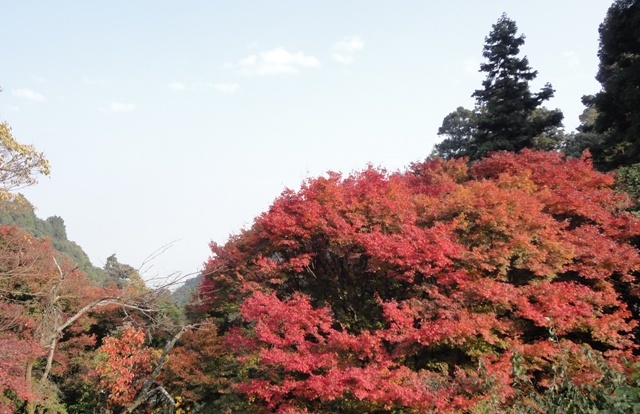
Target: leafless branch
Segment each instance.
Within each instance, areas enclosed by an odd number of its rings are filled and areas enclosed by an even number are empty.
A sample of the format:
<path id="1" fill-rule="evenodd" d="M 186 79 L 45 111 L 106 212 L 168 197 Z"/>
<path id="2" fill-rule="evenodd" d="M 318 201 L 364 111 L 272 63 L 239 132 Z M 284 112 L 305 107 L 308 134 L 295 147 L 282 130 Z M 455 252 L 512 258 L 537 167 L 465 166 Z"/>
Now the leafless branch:
<path id="1" fill-rule="evenodd" d="M 179 240 L 174 240 L 160 247 L 154 251 L 145 258 L 140 266 L 137 270 L 139 274 L 143 274 L 148 272 L 152 268 L 151 262 L 163 254 L 168 250 L 173 247 L 173 245 Z"/>

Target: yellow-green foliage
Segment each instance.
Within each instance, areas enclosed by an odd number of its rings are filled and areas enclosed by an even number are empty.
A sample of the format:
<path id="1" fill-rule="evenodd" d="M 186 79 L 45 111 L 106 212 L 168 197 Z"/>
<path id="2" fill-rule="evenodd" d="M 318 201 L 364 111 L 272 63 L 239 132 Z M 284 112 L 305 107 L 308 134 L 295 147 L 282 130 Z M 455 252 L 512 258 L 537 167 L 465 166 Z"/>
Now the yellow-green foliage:
<path id="1" fill-rule="evenodd" d="M 0 124 L 0 199 L 5 199 L 10 198 L 10 191 L 32 185 L 37 182 L 36 176 L 40 174 L 45 175 L 50 175 L 50 166 L 43 153 L 38 152 L 32 145 L 26 145 L 18 143 L 13 137 L 11 133 L 11 129 L 7 123 L 4 122 Z"/>

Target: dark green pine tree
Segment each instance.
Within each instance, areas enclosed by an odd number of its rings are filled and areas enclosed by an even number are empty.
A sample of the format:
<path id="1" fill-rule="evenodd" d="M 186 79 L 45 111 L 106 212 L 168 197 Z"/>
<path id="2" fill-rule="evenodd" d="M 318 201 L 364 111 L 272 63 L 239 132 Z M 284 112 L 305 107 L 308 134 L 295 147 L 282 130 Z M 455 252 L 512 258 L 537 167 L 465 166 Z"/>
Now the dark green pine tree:
<path id="1" fill-rule="evenodd" d="M 480 158 L 492 151 L 504 150 L 516 152 L 524 148 L 551 149 L 556 145 L 560 138 L 558 130 L 562 125 L 563 113 L 559 110 L 549 110 L 541 107 L 541 103 L 553 97 L 554 91 L 549 83 L 537 93 L 531 93 L 528 83 L 537 77 L 537 71 L 531 70 L 527 57 L 517 58 L 525 39 L 524 35 L 517 36 L 517 24 L 503 13 L 485 41 L 483 56 L 488 60 L 479 67 L 487 75 L 482 84 L 483 88 L 475 91 L 472 96 L 476 98 L 477 130 L 474 139 L 474 152 L 471 156 L 472 159 Z"/>
<path id="2" fill-rule="evenodd" d="M 591 149 L 595 164 L 601 169 L 610 170 L 622 166 L 640 163 L 640 0 L 618 0 L 613 3 L 600 27 L 599 69 L 596 79 L 602 84 L 602 89 L 591 101 L 598 113 L 592 131 L 603 135 L 601 141 Z"/>
<path id="3" fill-rule="evenodd" d="M 437 134 L 446 138 L 435 146 L 432 155 L 447 159 L 451 158 L 468 157 L 472 160 L 482 158 L 490 152 L 499 150 L 516 151 L 526 148 L 545 150 L 558 148 L 563 138 L 562 127 L 563 113 L 559 110 L 550 110 L 541 106 L 543 102 L 551 98 L 554 92 L 549 83 L 539 93 L 533 94 L 529 88 L 529 82 L 536 78 L 538 72 L 531 69 L 527 57 L 519 58 L 520 47 L 524 44 L 524 35 L 517 36 L 517 24 L 503 14 L 485 41 L 483 54 L 487 61 L 481 65 L 480 71 L 485 72 L 487 76 L 482 85 L 483 89 L 476 90 L 472 96 L 476 98 L 476 108 L 470 110 L 460 107 L 445 118 Z"/>

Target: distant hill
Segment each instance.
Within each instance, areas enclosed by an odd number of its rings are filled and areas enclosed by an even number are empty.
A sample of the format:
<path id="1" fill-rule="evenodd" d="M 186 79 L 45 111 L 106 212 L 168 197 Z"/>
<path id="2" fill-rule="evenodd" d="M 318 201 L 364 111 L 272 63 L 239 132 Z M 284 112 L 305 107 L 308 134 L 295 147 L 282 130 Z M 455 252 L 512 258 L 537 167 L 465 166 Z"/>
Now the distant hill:
<path id="1" fill-rule="evenodd" d="M 93 266 L 88 256 L 78 244 L 68 239 L 64 220 L 58 216 L 51 216 L 44 220 L 37 217 L 34 210 L 34 207 L 27 199 L 20 195 L 14 200 L 0 202 L 0 225 L 15 225 L 22 228 L 34 237 L 50 239 L 52 245 L 56 251 L 71 258 L 78 267 L 81 270 L 98 285 L 104 286 L 115 282 L 108 272 L 103 269 Z"/>
<path id="2" fill-rule="evenodd" d="M 199 284 L 203 276 L 199 275 L 196 277 L 188 279 L 185 283 L 173 292 L 172 296 L 177 305 L 183 305 L 187 303 L 191 298 L 197 290 Z"/>

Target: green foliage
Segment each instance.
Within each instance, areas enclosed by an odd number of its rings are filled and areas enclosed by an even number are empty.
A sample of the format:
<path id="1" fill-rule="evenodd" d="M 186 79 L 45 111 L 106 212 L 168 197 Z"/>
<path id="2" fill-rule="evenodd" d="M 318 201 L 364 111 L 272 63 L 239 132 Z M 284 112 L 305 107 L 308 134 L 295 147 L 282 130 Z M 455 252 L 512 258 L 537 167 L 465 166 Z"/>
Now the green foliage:
<path id="1" fill-rule="evenodd" d="M 577 158 L 581 156 L 583 152 L 600 144 L 602 138 L 601 135 L 593 132 L 573 132 L 565 135 L 559 149 L 565 154 L 570 157 Z"/>
<path id="2" fill-rule="evenodd" d="M 154 304 L 158 311 L 157 319 L 161 318 L 165 321 L 167 321 L 170 326 L 178 324 L 179 325 L 186 323 L 186 319 L 183 304 L 177 303 L 174 298 L 171 291 L 167 289 L 156 289 L 153 293 L 154 297 Z"/>
<path id="3" fill-rule="evenodd" d="M 146 289 L 146 285 L 139 274 L 138 270 L 127 264 L 120 263 L 115 254 L 108 257 L 103 268 L 107 275 L 107 279 L 110 283 L 114 283 L 117 287 L 121 288 L 127 285 L 130 285 L 137 289 L 141 290 L 141 291 Z"/>
<path id="4" fill-rule="evenodd" d="M 562 139 L 561 126 L 563 115 L 560 110 L 551 110 L 541 107 L 542 103 L 552 97 L 554 92 L 550 84 L 546 84 L 538 93 L 530 93 L 529 82 L 536 78 L 537 71 L 532 70 L 526 57 L 521 58 L 517 57 L 524 42 L 524 35 L 517 36 L 517 27 L 515 22 L 503 14 L 485 41 L 483 55 L 487 61 L 480 66 L 480 70 L 486 73 L 486 78 L 482 84 L 483 88 L 475 91 L 472 96 L 476 98 L 476 106 L 473 112 L 461 107 L 446 117 L 438 133 L 446 137 L 435 149 L 435 154 L 446 159 L 466 156 L 473 160 L 479 159 L 494 151 L 504 150 L 517 152 L 525 148 L 544 150 L 555 148 Z"/>
<path id="5" fill-rule="evenodd" d="M 634 204 L 633 211 L 640 212 L 640 163 L 625 167 L 620 167 L 616 172 L 616 187 L 620 190 L 628 193 L 631 197 Z"/>
<path id="6" fill-rule="evenodd" d="M 477 133 L 477 114 L 473 111 L 459 106 L 455 111 L 447 115 L 438 131 L 438 135 L 446 137 L 441 143 L 436 144 L 432 155 L 446 159 L 472 156 L 476 148 L 474 138 Z"/>
<path id="7" fill-rule="evenodd" d="M 592 95 L 582 96 L 582 102 L 586 107 L 583 112 L 579 117 L 580 125 L 576 128 L 576 132 L 572 132 L 564 135 L 558 148 L 566 155 L 570 157 L 577 158 L 581 157 L 584 151 L 599 147 L 603 140 L 603 135 L 594 131 L 594 126 L 598 113 L 594 106 Z"/>
<path id="8" fill-rule="evenodd" d="M 640 413 L 640 373 L 638 365 L 628 366 L 631 372 L 628 376 L 622 371 L 611 366 L 599 355 L 587 347 L 583 347 L 583 354 L 596 369 L 599 374 L 592 382 L 577 384 L 573 380 L 568 367 L 571 363 L 568 355 L 553 366 L 554 374 L 553 381 L 543 394 L 533 393 L 526 398 L 521 399 L 515 407 L 515 413 L 526 414 L 543 413 L 556 414 L 581 414 L 585 413 L 616 414 Z"/>
<path id="9" fill-rule="evenodd" d="M 193 295 L 197 293 L 198 285 L 202 279 L 202 275 L 186 280 L 185 283 L 173 292 L 172 296 L 176 304 L 183 305 L 187 303 L 192 299 Z"/>
<path id="10" fill-rule="evenodd" d="M 43 384 L 37 383 L 33 384 L 38 388 L 38 394 L 46 396 L 38 404 L 38 413 L 57 414 L 69 414 L 66 404 L 62 400 L 61 392 L 58 388 L 57 385 L 51 382 L 46 382 Z"/>
<path id="11" fill-rule="evenodd" d="M 49 163 L 45 158 L 43 153 L 37 152 L 33 146 L 20 144 L 13 137 L 11 133 L 11 129 L 6 122 L 0 123 L 0 200 L 12 199 L 11 191 L 30 186 L 37 182 L 36 176 L 40 174 L 43 175 L 49 175 L 50 171 Z"/>
<path id="12" fill-rule="evenodd" d="M 499 150 L 517 151 L 526 148 L 549 149 L 536 147 L 534 140 L 541 135 L 547 134 L 555 128 L 560 127 L 563 116 L 559 110 L 538 110 L 541 104 L 552 97 L 554 92 L 550 84 L 546 84 L 538 94 L 531 94 L 528 83 L 536 78 L 537 71 L 531 70 L 527 57 L 517 58 L 524 41 L 524 35 L 517 36 L 517 24 L 503 14 L 485 41 L 483 55 L 488 61 L 481 65 L 481 71 L 486 73 L 487 77 L 482 83 L 483 89 L 476 90 L 472 96 L 477 99 L 478 114 L 476 143 L 477 149 L 472 157 L 476 159 L 484 156 L 489 152 Z"/>
<path id="13" fill-rule="evenodd" d="M 70 386 L 62 390 L 65 400 L 68 414 L 90 414 L 95 412 L 96 408 L 101 405 L 100 394 L 96 392 L 95 383 L 89 382 L 90 378 L 82 378 L 81 380 L 74 383 Z"/>
<path id="14" fill-rule="evenodd" d="M 598 114 L 594 126 L 594 131 L 604 136 L 601 144 L 592 148 L 595 163 L 602 169 L 611 170 L 623 165 L 630 165 L 640 162 L 640 0 L 616 0 L 609 9 L 604 21 L 599 28 L 600 36 L 600 47 L 599 51 L 600 63 L 596 79 L 602 84 L 602 90 L 592 99 Z"/>

